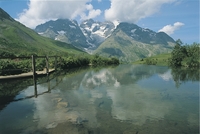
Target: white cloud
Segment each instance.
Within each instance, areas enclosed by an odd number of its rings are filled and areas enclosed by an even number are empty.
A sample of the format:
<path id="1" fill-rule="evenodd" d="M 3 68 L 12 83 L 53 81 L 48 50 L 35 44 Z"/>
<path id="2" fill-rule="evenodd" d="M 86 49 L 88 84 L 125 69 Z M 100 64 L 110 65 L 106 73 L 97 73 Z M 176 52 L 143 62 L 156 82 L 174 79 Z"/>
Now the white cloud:
<path id="1" fill-rule="evenodd" d="M 37 25 L 45 22 L 45 21 L 58 19 L 59 18 L 65 18 L 74 19 L 77 17 L 81 17 L 81 19 L 88 18 L 94 18 L 99 15 L 101 14 L 101 10 L 97 9 L 98 10 L 93 9 L 93 7 L 91 4 L 87 4 L 92 1 L 90 0 L 61 0 L 57 1 L 47 0 L 30 0 L 28 7 L 28 9 L 24 10 L 19 16 L 16 20 L 17 20 L 22 23 L 31 28 L 33 28 Z"/>
<path id="2" fill-rule="evenodd" d="M 159 32 L 164 32 L 168 34 L 169 35 L 173 34 L 175 30 L 176 31 L 177 30 L 184 25 L 184 23 L 178 22 L 177 22 L 172 25 L 167 25 L 163 27 L 163 28 L 158 31 Z"/>
<path id="3" fill-rule="evenodd" d="M 132 22 L 135 23 L 141 19 L 146 17 L 150 16 L 159 11 L 160 7 L 164 4 L 168 4 L 176 1 L 178 0 L 110 0 L 111 2 L 111 6 L 109 9 L 105 10 L 105 19 L 108 20 L 112 21 L 116 20 L 128 22 Z"/>
<path id="4" fill-rule="evenodd" d="M 90 4 L 88 4 L 87 6 L 86 4 L 86 8 L 88 11 L 88 16 L 84 13 L 83 12 L 81 16 L 82 20 L 90 19 L 91 18 L 95 18 L 95 17 L 100 15 L 101 14 L 101 10 L 99 9 L 96 10 L 92 8 L 94 7 Z"/>

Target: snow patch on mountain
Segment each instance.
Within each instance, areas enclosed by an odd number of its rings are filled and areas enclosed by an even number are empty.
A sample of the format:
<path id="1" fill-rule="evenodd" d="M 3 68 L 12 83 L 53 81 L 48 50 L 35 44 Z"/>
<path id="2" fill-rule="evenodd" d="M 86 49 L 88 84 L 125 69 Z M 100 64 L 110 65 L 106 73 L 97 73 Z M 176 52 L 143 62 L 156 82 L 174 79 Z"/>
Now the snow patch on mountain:
<path id="1" fill-rule="evenodd" d="M 76 29 L 76 27 L 72 25 L 69 25 L 70 28 L 75 29 Z"/>
<path id="2" fill-rule="evenodd" d="M 137 29 L 132 29 L 131 32 L 132 33 L 134 34 Z"/>
<path id="3" fill-rule="evenodd" d="M 58 34 L 63 35 L 66 33 L 65 31 L 61 30 L 62 31 L 57 31 Z"/>
<path id="4" fill-rule="evenodd" d="M 142 32 L 150 32 L 148 29 L 142 28 Z"/>
<path id="5" fill-rule="evenodd" d="M 77 22 L 75 20 L 71 20 L 72 23 L 76 26 L 78 26 Z"/>
<path id="6" fill-rule="evenodd" d="M 113 23 L 116 29 L 116 27 L 121 23 L 118 21 L 113 21 Z"/>

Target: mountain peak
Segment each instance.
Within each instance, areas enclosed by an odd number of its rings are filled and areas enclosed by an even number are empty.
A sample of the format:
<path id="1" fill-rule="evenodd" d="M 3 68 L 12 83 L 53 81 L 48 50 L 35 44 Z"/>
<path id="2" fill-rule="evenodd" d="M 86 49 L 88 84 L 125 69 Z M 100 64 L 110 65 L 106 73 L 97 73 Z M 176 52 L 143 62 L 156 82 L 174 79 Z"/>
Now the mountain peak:
<path id="1" fill-rule="evenodd" d="M 13 18 L 1 8 L 0 9 L 0 20 L 2 20 L 6 19 L 12 21 L 13 21 Z"/>
<path id="2" fill-rule="evenodd" d="M 86 19 L 88 20 L 84 20 L 80 25 L 80 27 L 87 27 L 85 26 L 90 27 L 96 22 L 93 20 L 93 19 Z"/>
<path id="3" fill-rule="evenodd" d="M 144 43 L 151 44 L 153 45 L 156 44 L 168 45 L 169 42 L 175 43 L 175 41 L 169 36 L 165 33 L 161 32 L 157 33 L 156 32 L 149 29 L 143 28 L 140 27 L 135 24 L 131 23 L 123 22 L 119 24 L 113 33 L 115 34 L 119 32 L 120 30 L 130 37 L 134 40 Z"/>
<path id="4" fill-rule="evenodd" d="M 87 40 L 88 44 L 92 45 L 91 46 L 90 48 L 92 49 L 96 49 L 106 38 L 110 36 L 113 31 L 115 27 L 113 23 L 108 21 L 103 22 L 95 21 L 93 19 L 89 19 L 84 21 L 80 24 L 80 27 Z"/>

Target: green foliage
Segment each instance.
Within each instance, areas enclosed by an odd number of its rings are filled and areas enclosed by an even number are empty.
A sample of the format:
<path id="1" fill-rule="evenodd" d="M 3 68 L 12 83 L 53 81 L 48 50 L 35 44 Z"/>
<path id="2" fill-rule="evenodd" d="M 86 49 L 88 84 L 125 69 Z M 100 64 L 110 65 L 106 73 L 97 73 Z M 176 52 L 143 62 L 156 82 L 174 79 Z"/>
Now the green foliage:
<path id="1" fill-rule="evenodd" d="M 163 53 L 165 54 L 161 54 L 154 56 L 150 57 L 141 59 L 141 60 L 134 62 L 134 64 L 144 64 L 153 65 L 168 66 L 168 62 L 170 57 L 171 57 L 171 54 L 169 53 Z"/>
<path id="2" fill-rule="evenodd" d="M 86 66 L 90 65 L 97 66 L 119 64 L 119 60 L 117 58 L 111 57 L 113 58 L 108 58 L 100 57 L 99 55 L 91 56 L 86 55 L 82 54 L 83 55 L 78 55 L 66 54 L 68 55 L 58 57 L 57 60 L 57 68 L 60 69 L 69 69 Z M 1 59 L 0 62 L 0 75 L 10 75 L 23 73 L 32 71 L 32 63 L 31 58 L 16 58 L 18 57 L 14 54 L 10 53 L 2 53 L 2 55 L 9 55 L 14 58 L 10 59 L 4 59 L 6 60 Z M 44 58 L 36 58 L 36 69 L 37 71 L 41 71 L 45 69 L 46 67 L 46 59 Z M 55 66 L 55 59 L 53 58 L 48 58 L 49 66 L 49 68 L 54 68 Z M 30 56 L 31 54 L 29 53 L 20 53 L 19 56 L 24 57 L 32 57 Z"/>
<path id="3" fill-rule="evenodd" d="M 182 66 L 182 61 L 185 57 L 187 54 L 186 48 L 181 46 L 181 44 L 179 44 L 178 40 L 177 43 L 174 48 L 171 54 L 172 56 L 170 61 L 170 65 L 175 67 L 179 67 Z"/>
<path id="4" fill-rule="evenodd" d="M 43 71 L 46 66 L 46 62 L 44 58 L 40 59 L 42 58 L 38 59 L 40 58 L 37 58 L 36 66 L 36 70 L 42 71 L 42 69 Z"/>
<path id="5" fill-rule="evenodd" d="M 0 75 L 7 75 L 18 74 L 22 73 L 22 71 L 17 65 L 15 61 L 1 60 L 0 63 Z"/>
<path id="6" fill-rule="evenodd" d="M 68 56 L 70 57 L 61 58 L 61 56 L 58 60 L 57 65 L 59 69 L 69 69 L 83 66 L 87 66 L 89 63 L 89 59 L 86 57 L 76 57 Z"/>
<path id="7" fill-rule="evenodd" d="M 72 57 L 72 56 L 61 58 L 61 56 L 58 60 L 58 63 L 57 64 L 58 68 L 63 69 L 69 69 L 73 68 L 86 66 L 91 65 L 95 66 L 108 65 L 119 64 L 119 60 L 118 59 L 113 57 L 111 58 L 105 58 L 98 56 L 100 55 L 96 55 L 92 57 L 84 56 L 76 56 Z"/>
<path id="8" fill-rule="evenodd" d="M 0 51 L 0 57 L 15 57 L 15 54 L 14 54 L 10 52 L 4 51 Z"/>
<path id="9" fill-rule="evenodd" d="M 157 63 L 158 62 L 154 59 L 150 59 L 148 57 L 145 61 L 146 64 L 149 65 L 156 65 Z"/>
<path id="10" fill-rule="evenodd" d="M 101 65 L 99 66 L 104 65 L 115 65 L 113 64 L 118 65 L 119 64 L 119 60 L 118 59 L 114 57 L 108 58 L 100 57 L 99 55 L 95 55 L 90 61 L 90 64 L 95 66 L 99 65 L 97 66 Z"/>
<path id="11" fill-rule="evenodd" d="M 199 65 L 199 44 L 194 43 L 191 45 L 187 45 L 181 46 L 182 42 L 179 40 L 178 39 L 177 43 L 174 48 L 171 54 L 171 59 L 169 61 L 169 65 L 173 67 L 179 67 L 183 66 L 190 67 L 198 67 Z"/>

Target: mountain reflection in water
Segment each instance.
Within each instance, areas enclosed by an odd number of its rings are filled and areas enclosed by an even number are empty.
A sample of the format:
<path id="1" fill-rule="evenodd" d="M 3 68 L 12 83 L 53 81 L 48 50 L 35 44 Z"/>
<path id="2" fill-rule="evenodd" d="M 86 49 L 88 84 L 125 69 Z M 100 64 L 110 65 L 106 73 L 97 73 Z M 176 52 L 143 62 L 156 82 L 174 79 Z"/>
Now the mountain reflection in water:
<path id="1" fill-rule="evenodd" d="M 46 83 L 37 84 L 37 89 L 38 93 L 49 92 L 41 95 L 36 98 L 25 99 L 20 101 L 10 101 L 0 112 L 0 133 L 85 133 L 159 133 L 181 133 L 199 133 L 199 80 L 196 74 L 191 75 L 191 72 L 199 72 L 197 71 L 190 71 L 190 75 L 185 72 L 166 68 L 168 67 L 139 65 L 119 65 L 121 66 L 98 69 L 92 69 L 92 68 L 81 70 L 76 72 L 59 75 L 52 79 Z M 34 95 L 34 86 L 16 87 L 16 92 L 14 100 L 27 96 Z M 10 86 L 7 94 L 4 86 L 9 84 L 5 82 L 0 84 L 1 98 L 6 98 L 13 89 Z M 177 80 L 179 84 L 177 87 Z"/>

